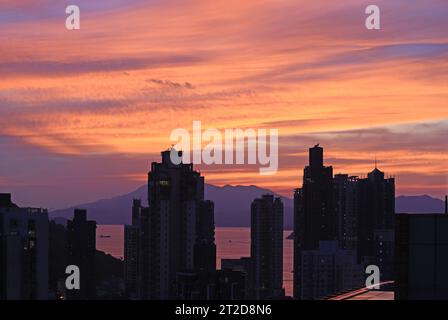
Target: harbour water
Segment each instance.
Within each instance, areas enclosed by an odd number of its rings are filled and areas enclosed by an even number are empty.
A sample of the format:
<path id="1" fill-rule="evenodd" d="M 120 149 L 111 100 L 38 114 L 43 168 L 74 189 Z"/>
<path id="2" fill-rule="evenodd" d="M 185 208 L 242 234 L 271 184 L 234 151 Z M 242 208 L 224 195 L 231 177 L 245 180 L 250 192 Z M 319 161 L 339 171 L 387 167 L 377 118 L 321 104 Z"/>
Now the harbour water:
<path id="1" fill-rule="evenodd" d="M 220 269 L 221 259 L 246 257 L 250 256 L 250 228 L 216 228 L 217 262 L 217 267 Z M 110 254 L 119 259 L 123 259 L 124 235 L 124 227 L 121 225 L 99 225 L 97 229 L 97 249 Z M 293 241 L 286 238 L 292 231 L 284 231 L 283 278 L 283 285 L 287 295 L 292 296 L 293 278 Z"/>

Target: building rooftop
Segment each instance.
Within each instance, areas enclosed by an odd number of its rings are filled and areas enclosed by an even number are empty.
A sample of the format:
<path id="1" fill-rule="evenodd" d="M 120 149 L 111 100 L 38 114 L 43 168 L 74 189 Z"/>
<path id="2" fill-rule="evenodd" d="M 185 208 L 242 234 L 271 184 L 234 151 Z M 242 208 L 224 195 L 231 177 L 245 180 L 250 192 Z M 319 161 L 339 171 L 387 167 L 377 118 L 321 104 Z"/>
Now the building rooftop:
<path id="1" fill-rule="evenodd" d="M 12 202 L 11 199 L 11 194 L 9 193 L 0 193 L 0 207 L 5 208 L 17 208 L 17 205 Z"/>
<path id="2" fill-rule="evenodd" d="M 367 288 L 363 288 L 345 292 L 335 296 L 329 297 L 328 300 L 394 300 L 395 296 L 394 291 L 391 290 L 393 286 L 393 281 L 389 281 L 381 283 L 382 290 L 376 290 Z M 387 288 L 387 290 L 383 289 Z"/>
<path id="3" fill-rule="evenodd" d="M 394 292 L 392 291 L 380 291 L 372 290 L 352 297 L 345 300 L 394 300 Z"/>

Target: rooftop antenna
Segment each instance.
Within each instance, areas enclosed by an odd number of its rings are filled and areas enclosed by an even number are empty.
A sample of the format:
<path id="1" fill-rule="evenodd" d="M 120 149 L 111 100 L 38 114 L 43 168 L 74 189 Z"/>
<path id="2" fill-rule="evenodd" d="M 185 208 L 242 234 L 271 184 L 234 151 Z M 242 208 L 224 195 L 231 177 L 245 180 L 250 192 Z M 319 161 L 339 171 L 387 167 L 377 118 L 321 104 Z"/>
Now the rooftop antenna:
<path id="1" fill-rule="evenodd" d="M 375 155 L 375 169 L 377 169 L 377 158 Z"/>

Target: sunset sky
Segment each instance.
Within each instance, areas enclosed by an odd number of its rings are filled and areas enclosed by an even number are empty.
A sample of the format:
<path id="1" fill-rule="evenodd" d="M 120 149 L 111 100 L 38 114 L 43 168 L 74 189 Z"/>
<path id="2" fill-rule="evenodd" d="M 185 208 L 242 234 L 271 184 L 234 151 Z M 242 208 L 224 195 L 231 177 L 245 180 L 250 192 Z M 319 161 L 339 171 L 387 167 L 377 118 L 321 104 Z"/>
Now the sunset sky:
<path id="1" fill-rule="evenodd" d="M 193 120 L 201 120 L 204 128 L 275 128 L 279 130 L 280 171 L 274 176 L 260 176 L 256 166 L 198 166 L 209 184 L 254 184 L 291 197 L 293 189 L 300 186 L 309 147 L 319 142 L 325 149 L 326 165 L 333 165 L 335 173 L 365 175 L 373 169 L 375 156 L 381 170 L 396 178 L 397 195 L 427 194 L 441 198 L 448 190 L 448 0 L 349 0 L 339 1 L 317 0 L 139 0 L 2 0 L 0 4 L 0 192 L 12 192 L 14 200 L 22 205 L 57 208 L 129 192 L 145 183 L 151 161 L 159 161 L 159 153 L 173 143 L 168 139 L 172 130 L 178 128 L 192 129 Z M 65 28 L 65 7 L 72 3 L 81 8 L 81 30 L 69 31 Z M 366 30 L 364 23 L 366 6 L 373 3 L 381 8 L 381 30 Z"/>

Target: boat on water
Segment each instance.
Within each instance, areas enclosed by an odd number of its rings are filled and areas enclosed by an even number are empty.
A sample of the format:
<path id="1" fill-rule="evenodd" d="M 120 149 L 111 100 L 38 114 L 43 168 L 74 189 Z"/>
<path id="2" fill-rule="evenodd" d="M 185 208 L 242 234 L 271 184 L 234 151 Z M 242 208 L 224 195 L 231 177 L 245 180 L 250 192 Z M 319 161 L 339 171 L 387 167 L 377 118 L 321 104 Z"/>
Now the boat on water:
<path id="1" fill-rule="evenodd" d="M 109 235 L 100 235 L 100 238 L 111 238 L 111 236 Z"/>

